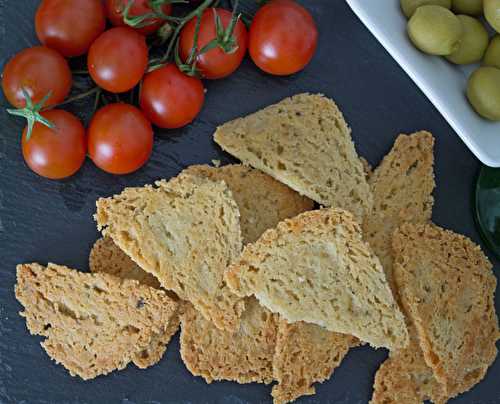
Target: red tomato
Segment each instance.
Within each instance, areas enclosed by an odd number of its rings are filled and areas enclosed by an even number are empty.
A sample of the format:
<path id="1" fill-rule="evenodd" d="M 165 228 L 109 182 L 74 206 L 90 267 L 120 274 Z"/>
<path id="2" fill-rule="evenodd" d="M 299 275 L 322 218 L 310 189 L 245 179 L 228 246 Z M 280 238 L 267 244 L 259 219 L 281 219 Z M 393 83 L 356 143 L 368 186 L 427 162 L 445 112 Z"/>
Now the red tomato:
<path id="1" fill-rule="evenodd" d="M 146 44 L 145 37 L 139 34 L 132 29 L 127 27 L 117 27 L 104 32 L 91 46 L 88 56 L 88 66 L 89 72 L 94 81 L 101 87 L 106 90 L 115 93 L 119 93 L 128 91 L 137 85 L 143 76 L 148 66 L 148 49 Z"/>
<path id="2" fill-rule="evenodd" d="M 72 114 L 63 110 L 50 110 L 52 111 L 42 112 L 42 116 L 51 121 L 55 126 L 52 130 L 39 122 L 35 123 L 31 136 L 28 141 L 26 138 L 27 128 L 24 129 L 22 139 L 22 150 L 23 156 L 27 164 L 33 171 L 41 176 L 51 179 L 60 179 L 68 177 L 72 175 L 78 171 L 84 162 L 86 154 L 86 145 L 85 130 L 82 124 L 78 118 Z"/>
<path id="3" fill-rule="evenodd" d="M 71 71 L 67 62 L 60 54 L 54 50 L 41 46 L 26 49 L 14 56 L 5 66 L 2 77 L 2 85 L 4 93 L 8 101 L 16 108 L 22 108 L 26 105 L 23 89 L 28 93 L 34 104 L 38 102 L 51 91 L 51 95 L 46 104 L 47 105 L 53 105 L 62 102 L 70 92 L 72 83 L 72 76 Z"/>
<path id="4" fill-rule="evenodd" d="M 318 33 L 314 20 L 307 10 L 292 0 L 274 0 L 263 6 L 256 14 L 250 27 L 249 50 L 251 58 L 258 67 L 268 73 L 275 75 L 287 75 L 295 73 L 303 69 L 310 61 L 317 47 Z"/>
<path id="5" fill-rule="evenodd" d="M 123 19 L 123 11 L 129 0 L 105 0 L 106 14 L 113 26 L 122 26 L 126 25 Z M 139 16 L 153 12 L 152 11 L 148 0 L 133 0 L 133 4 L 130 9 L 129 14 L 130 17 Z M 150 35 L 158 30 L 165 21 L 159 18 L 145 20 L 149 24 L 135 30 L 144 35 Z M 161 7 L 164 14 L 170 15 L 172 10 L 171 4 L 166 4 Z"/>
<path id="6" fill-rule="evenodd" d="M 225 77 L 233 73 L 240 65 L 247 51 L 248 35 L 245 26 L 241 20 L 236 24 L 233 34 L 237 48 L 233 53 L 226 53 L 220 46 L 198 56 L 196 66 L 204 77 L 208 79 L 217 79 Z M 201 19 L 199 35 L 197 45 L 199 51 L 216 37 L 215 12 L 220 17 L 223 27 L 227 29 L 232 17 L 231 11 L 219 8 L 209 8 L 204 11 Z M 180 56 L 185 63 L 194 45 L 194 36 L 197 22 L 197 18 L 192 18 L 185 26 L 182 30 L 180 37 Z"/>
<path id="7" fill-rule="evenodd" d="M 188 76 L 181 72 L 175 64 L 170 64 L 145 75 L 140 96 L 140 105 L 146 116 L 157 126 L 170 129 L 182 127 L 190 123 L 199 113 L 203 105 L 205 96 L 202 82 L 196 78 Z"/>
<path id="8" fill-rule="evenodd" d="M 103 7 L 100 0 L 43 0 L 40 4 L 37 10 L 35 20 L 35 26 L 37 35 L 40 41 L 47 46 L 56 50 L 66 57 L 80 56 L 86 53 L 93 42 L 104 30 L 106 21 Z"/>
<path id="9" fill-rule="evenodd" d="M 88 140 L 89 156 L 97 166 L 108 173 L 117 174 L 126 174 L 135 171 L 145 164 L 151 155 L 153 144 L 153 131 L 150 123 L 141 111 L 132 105 L 121 103 L 107 105 L 96 112 L 91 121 L 88 131 Z"/>

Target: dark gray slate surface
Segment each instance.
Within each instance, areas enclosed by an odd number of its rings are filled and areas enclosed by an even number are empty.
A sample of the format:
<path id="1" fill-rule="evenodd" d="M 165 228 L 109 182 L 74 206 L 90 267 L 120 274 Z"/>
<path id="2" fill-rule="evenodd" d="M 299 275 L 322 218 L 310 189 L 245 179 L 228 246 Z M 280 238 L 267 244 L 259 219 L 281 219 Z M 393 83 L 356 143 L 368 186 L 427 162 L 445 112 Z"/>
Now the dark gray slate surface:
<path id="1" fill-rule="evenodd" d="M 307 5 L 316 18 L 321 34 L 318 52 L 312 64 L 303 73 L 287 78 L 270 77 L 260 72 L 248 61 L 228 80 L 206 83 L 208 91 L 205 109 L 195 123 L 179 131 L 158 133 L 152 158 L 148 165 L 137 173 L 121 178 L 98 171 L 89 161 L 73 179 L 61 182 L 52 182 L 38 177 L 25 167 L 20 151 L 21 121 L 8 117 L 4 110 L 5 98 L 0 99 L 0 327 L 0 403 L 206 403 L 237 404 L 270 402 L 270 387 L 255 385 L 240 386 L 232 383 L 215 383 L 208 387 L 202 379 L 191 377 L 180 361 L 177 338 L 170 346 L 167 354 L 160 364 L 146 371 L 130 366 L 125 370 L 85 383 L 69 376 L 63 368 L 52 363 L 39 345 L 40 338 L 28 336 L 24 321 L 17 314 L 20 308 L 14 297 L 15 264 L 28 261 L 55 262 L 86 270 L 88 250 L 98 236 L 92 217 L 96 198 L 119 192 L 125 186 L 143 185 L 159 178 L 169 178 L 191 163 L 208 163 L 213 159 L 231 160 L 212 143 L 211 135 L 217 124 L 253 111 L 289 95 L 303 91 L 322 92 L 337 100 L 353 130 L 353 136 L 360 153 L 375 165 L 387 151 L 398 133 L 426 129 L 432 131 L 437 138 L 436 153 L 437 186 L 434 219 L 437 224 L 465 234 L 479 242 L 473 219 L 471 195 L 479 164 L 440 115 L 341 0 L 307 0 Z M 386 355 L 385 351 L 364 347 L 352 351 L 330 381 L 318 387 L 316 396 L 302 399 L 301 403 L 367 403 L 370 397 L 373 374 Z M 38 2 L 34 0 L 0 0 L 0 67 L 13 53 L 36 43 L 33 28 L 33 15 Z M 453 402 L 487 404 L 500 403 L 500 365 L 497 361 L 481 384 Z"/>

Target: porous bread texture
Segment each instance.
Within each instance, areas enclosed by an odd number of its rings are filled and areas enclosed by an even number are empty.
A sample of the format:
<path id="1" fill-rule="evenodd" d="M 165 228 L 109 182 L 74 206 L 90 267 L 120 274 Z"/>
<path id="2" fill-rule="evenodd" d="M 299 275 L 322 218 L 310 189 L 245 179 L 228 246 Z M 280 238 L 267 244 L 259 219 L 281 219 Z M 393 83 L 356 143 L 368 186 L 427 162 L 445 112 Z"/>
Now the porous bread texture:
<path id="1" fill-rule="evenodd" d="M 392 271 L 392 236 L 395 230 L 402 224 L 406 222 L 415 223 L 427 223 L 431 218 L 434 199 L 432 195 L 435 186 L 433 166 L 434 162 L 433 150 L 434 138 L 429 132 L 422 131 L 409 135 L 399 135 L 396 140 L 391 151 L 386 155 L 380 164 L 370 177 L 369 182 L 373 196 L 374 203 L 371 214 L 364 217 L 363 228 L 364 236 L 380 260 L 390 284 L 394 290 Z"/>
<path id="2" fill-rule="evenodd" d="M 407 346 L 408 336 L 403 316 L 396 304 L 378 259 L 363 240 L 360 227 L 349 212 L 332 208 L 308 212 L 282 222 L 274 229 L 267 230 L 257 242 L 246 246 L 240 258 L 228 268 L 226 276 L 229 287 L 241 297 L 255 295 L 261 304 L 290 322 L 304 321 L 322 326 L 331 331 L 352 335 L 377 347 L 397 348 Z"/>
<path id="3" fill-rule="evenodd" d="M 114 243 L 111 237 L 102 237 L 95 242 L 91 250 L 89 257 L 89 268 L 91 272 L 100 273 L 105 273 L 116 276 L 123 279 L 129 279 L 136 280 L 140 283 L 154 288 L 159 289 L 161 285 L 157 278 L 153 275 L 144 271 L 125 253 Z"/>
<path id="4" fill-rule="evenodd" d="M 433 167 L 433 152 L 434 138 L 430 133 L 423 131 L 408 135 L 399 135 L 392 148 L 369 179 L 374 199 L 374 206 L 371 214 L 365 217 L 363 227 L 365 237 L 381 261 L 396 298 L 398 300 L 397 289 L 393 281 L 392 270 L 393 259 L 392 246 L 392 234 L 403 222 L 421 223 L 426 224 L 431 218 L 433 201 L 432 192 L 435 186 Z M 376 373 L 371 404 L 408 403 L 421 403 L 427 400 L 431 400 L 436 403 L 444 403 L 447 399 L 440 383 L 434 378 L 432 370 L 426 364 L 418 342 L 418 336 L 414 325 L 407 321 L 410 343 L 408 347 L 392 352 Z"/>
<path id="5" fill-rule="evenodd" d="M 264 173 L 255 169 L 241 165 L 228 165 L 216 168 L 205 165 L 195 165 L 187 168 L 183 173 L 202 176 L 217 181 L 224 181 L 230 190 L 239 208 L 240 214 L 240 222 L 243 244 L 256 241 L 264 231 L 275 226 L 281 221 L 287 218 L 293 217 L 300 213 L 313 209 L 314 205 L 313 201 L 301 195 Z"/>
<path id="6" fill-rule="evenodd" d="M 24 311 L 20 313 L 26 320 L 27 327 L 31 334 L 44 336 L 43 347 L 49 356 L 68 370 L 72 376 L 79 376 L 85 380 L 125 368 L 131 361 L 140 366 L 144 364 L 139 355 L 150 346 L 155 336 L 165 332 L 177 310 L 177 304 L 163 292 L 140 284 L 136 281 L 124 280 L 105 274 L 93 274 L 83 273 L 61 266 L 50 264 L 46 267 L 34 263 L 17 266 L 16 298 L 24 307 Z"/>
<path id="7" fill-rule="evenodd" d="M 190 372 L 196 376 L 201 376 L 209 383 L 215 380 L 228 380 L 243 383 L 257 382 L 262 383 L 270 383 L 273 379 L 273 370 L 272 366 L 276 340 L 277 326 L 277 316 L 261 306 L 254 298 L 248 298 L 245 307 L 238 330 L 234 333 L 220 330 L 215 327 L 189 304 L 181 318 L 180 350 L 183 361 Z"/>
<path id="8" fill-rule="evenodd" d="M 282 318 L 279 322 L 277 340 L 273 363 L 273 374 L 278 383 L 273 387 L 272 394 L 275 404 L 282 404 L 294 401 L 301 396 L 315 394 L 314 383 L 324 381 L 330 378 L 333 372 L 340 364 L 351 348 L 359 345 L 359 340 L 354 337 L 329 331 L 317 325 L 301 322 L 290 324 Z"/>
<path id="9" fill-rule="evenodd" d="M 104 237 L 96 241 L 90 253 L 89 260 L 89 265 L 91 272 L 100 273 L 106 273 L 124 279 L 129 279 L 136 280 L 140 283 L 158 289 L 160 288 L 159 281 L 152 275 L 145 272 L 108 237 Z M 163 332 L 154 336 L 149 346 L 134 356 L 134 363 L 141 368 L 146 368 L 155 364 L 162 358 L 172 337 L 178 331 L 180 324 L 180 318 L 178 313 L 174 313 L 167 326 Z M 166 293 L 176 301 L 179 300 L 172 294 Z"/>
<path id="10" fill-rule="evenodd" d="M 357 154 L 351 138 L 351 132 L 345 121 L 341 112 L 333 101 L 319 94 L 299 94 L 267 107 L 251 115 L 228 122 L 218 128 L 214 135 L 214 140 L 226 151 L 240 159 L 244 164 L 252 166 L 268 174 L 302 194 L 325 206 L 347 209 L 360 219 L 371 210 L 373 201 L 362 164 Z"/>
<path id="11" fill-rule="evenodd" d="M 394 270 L 394 277 L 403 306 L 417 329 L 419 343 L 423 353 L 425 361 L 432 369 L 436 378 L 444 387 L 445 395 L 452 397 L 468 390 L 482 379 L 497 356 L 496 342 L 500 336 L 494 304 L 494 293 L 496 286 L 496 279 L 492 272 L 492 265 L 479 247 L 467 238 L 434 225 L 423 225 L 405 224 L 394 234 L 393 247 L 395 255 Z"/>
<path id="12" fill-rule="evenodd" d="M 158 181 L 155 186 L 147 185 L 141 188 L 127 188 L 120 194 L 110 198 L 100 198 L 97 203 L 96 221 L 104 236 L 108 236 L 144 270 L 156 276 L 163 287 L 176 293 L 180 299 L 191 302 L 202 314 L 219 328 L 233 331 L 238 328 L 239 319 L 244 309 L 244 301 L 229 290 L 223 276 L 226 266 L 240 255 L 242 244 L 239 222 L 239 211 L 230 191 L 224 182 L 217 182 L 198 176 L 182 174 L 169 181 Z"/>
<path id="13" fill-rule="evenodd" d="M 447 402 L 449 397 L 445 394 L 444 387 L 435 378 L 432 370 L 425 362 L 422 351 L 420 347 L 416 329 L 411 323 L 407 326 L 410 337 L 410 342 L 409 346 L 403 349 L 391 352 L 388 359 L 385 360 L 376 372 L 372 395 L 371 404 L 421 404 L 428 400 L 436 404 L 443 404 Z"/>

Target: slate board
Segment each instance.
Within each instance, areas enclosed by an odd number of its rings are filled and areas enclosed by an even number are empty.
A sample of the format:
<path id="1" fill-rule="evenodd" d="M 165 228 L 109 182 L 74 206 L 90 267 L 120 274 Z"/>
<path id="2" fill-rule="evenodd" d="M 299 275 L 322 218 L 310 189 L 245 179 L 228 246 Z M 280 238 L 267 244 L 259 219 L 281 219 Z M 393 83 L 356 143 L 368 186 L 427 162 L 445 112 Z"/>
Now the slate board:
<path id="1" fill-rule="evenodd" d="M 431 130 L 436 136 L 436 168 L 437 184 L 434 220 L 437 224 L 465 234 L 480 243 L 479 236 L 475 229 L 472 210 L 472 192 L 479 165 L 477 161 L 430 103 L 341 0 L 305 0 L 320 29 L 320 43 L 314 61 L 303 73 L 287 78 L 271 77 L 259 72 L 248 59 L 237 73 L 227 80 L 205 83 L 208 91 L 205 108 L 195 123 L 182 130 L 158 133 L 151 162 L 137 173 L 122 177 L 112 176 L 99 171 L 89 161 L 72 180 L 53 182 L 38 177 L 25 167 L 20 151 L 21 122 L 8 116 L 3 109 L 8 105 L 2 95 L 0 117 L 0 315 L 0 403 L 207 403 L 238 404 L 270 402 L 270 386 L 254 385 L 241 386 L 228 382 L 207 384 L 200 378 L 192 377 L 181 363 L 177 337 L 160 364 L 143 372 L 130 365 L 126 370 L 88 382 L 73 378 L 61 367 L 52 363 L 40 346 L 38 337 L 29 337 L 24 320 L 17 315 L 20 308 L 14 297 L 15 265 L 22 262 L 56 262 L 86 271 L 89 248 L 98 236 L 92 217 L 96 198 L 117 193 L 124 187 L 142 185 L 160 178 L 170 178 L 190 164 L 209 163 L 213 159 L 232 160 L 214 145 L 211 136 L 216 126 L 228 120 L 253 111 L 293 94 L 306 91 L 325 93 L 337 101 L 351 126 L 359 153 L 375 165 L 390 148 L 396 135 L 422 129 Z M 366 403 L 370 398 L 374 372 L 387 355 L 386 351 L 364 347 L 351 351 L 331 380 L 317 387 L 317 395 L 299 400 L 303 403 Z M 33 27 L 33 16 L 38 0 L 0 1 L 0 68 L 17 51 L 36 43 Z M 500 404 L 500 361 L 496 361 L 481 384 L 452 403 Z M 499 269 L 499 261 L 494 261 L 496 274 Z"/>

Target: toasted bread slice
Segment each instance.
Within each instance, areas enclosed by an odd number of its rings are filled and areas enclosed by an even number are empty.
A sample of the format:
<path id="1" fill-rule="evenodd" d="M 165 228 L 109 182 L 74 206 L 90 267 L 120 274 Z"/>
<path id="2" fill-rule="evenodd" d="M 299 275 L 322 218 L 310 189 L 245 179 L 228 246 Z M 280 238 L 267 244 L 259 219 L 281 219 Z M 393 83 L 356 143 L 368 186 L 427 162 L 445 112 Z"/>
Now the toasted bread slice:
<path id="1" fill-rule="evenodd" d="M 434 376 L 432 369 L 426 364 L 418 340 L 417 332 L 413 325 L 409 325 L 408 329 L 410 336 L 410 343 L 408 347 L 403 349 L 391 352 L 389 358 L 384 361 L 376 373 L 371 404 L 421 404 L 430 399 L 435 404 L 442 404 L 446 403 L 449 397 L 445 393 L 444 386 L 438 382 Z"/>
<path id="2" fill-rule="evenodd" d="M 360 345 L 358 339 L 348 335 L 331 332 L 317 325 L 301 322 L 290 324 L 284 320 L 280 320 L 273 364 L 273 374 L 278 383 L 273 387 L 272 394 L 275 404 L 281 404 L 291 402 L 304 395 L 315 395 L 314 383 L 328 380 L 333 372 L 340 364 L 350 348 Z"/>
<path id="3" fill-rule="evenodd" d="M 231 266 L 226 274 L 228 286 L 241 297 L 255 295 L 264 306 L 291 322 L 304 321 L 322 326 L 331 331 L 352 335 L 375 346 L 393 348 L 407 346 L 408 336 L 403 316 L 396 304 L 378 259 L 363 240 L 360 227 L 349 212 L 338 209 L 325 209 L 304 213 L 294 218 L 283 221 L 275 229 L 267 230 L 256 243 L 247 245 L 239 259 Z"/>
<path id="4" fill-rule="evenodd" d="M 218 128 L 214 136 L 215 141 L 226 151 L 240 159 L 244 164 L 252 166 L 263 171 L 302 194 L 325 206 L 347 209 L 360 219 L 372 209 L 372 197 L 361 161 L 358 156 L 351 138 L 351 133 L 339 109 L 333 101 L 321 95 L 300 94 L 284 100 L 246 117 L 229 122 Z"/>
<path id="5" fill-rule="evenodd" d="M 82 273 L 50 263 L 47 268 L 37 264 L 26 264 L 17 266 L 16 297 L 25 308 L 21 315 L 26 318 L 27 326 L 31 334 L 47 337 L 42 345 L 50 357 L 65 367 L 73 376 L 77 375 L 86 380 L 124 368 L 142 352 L 148 348 L 156 335 L 165 332 L 177 310 L 177 304 L 163 292 L 140 284 L 136 281 L 124 280 L 105 274 L 94 274 Z"/>
<path id="6" fill-rule="evenodd" d="M 156 276 L 163 287 L 176 293 L 180 299 L 191 302 L 202 314 L 219 328 L 234 331 L 238 328 L 239 319 L 244 309 L 244 301 L 229 290 L 224 280 L 223 275 L 227 265 L 240 255 L 242 245 L 239 221 L 239 210 L 228 187 L 222 182 L 217 182 L 197 176 L 183 174 L 167 182 L 162 180 L 156 183 L 156 187 L 150 186 L 126 189 L 119 195 L 109 198 L 97 200 L 96 222 L 103 235 L 108 236 L 144 270 Z"/>
<path id="7" fill-rule="evenodd" d="M 396 140 L 392 149 L 370 177 L 369 182 L 373 194 L 374 204 L 372 212 L 364 218 L 363 226 L 364 236 L 380 260 L 391 286 L 393 286 L 392 277 L 392 236 L 395 230 L 402 224 L 406 222 L 415 223 L 426 223 L 431 219 L 433 202 L 432 192 L 435 187 L 433 167 L 434 159 L 433 154 L 434 138 L 430 133 L 421 131 L 411 135 L 400 135 Z"/>
<path id="8" fill-rule="evenodd" d="M 500 336 L 494 305 L 494 293 L 496 286 L 496 279 L 492 272 L 492 266 L 479 247 L 465 237 L 432 225 L 405 224 L 394 234 L 393 247 L 395 255 L 394 270 L 394 277 L 402 304 L 417 329 L 419 343 L 424 355 L 425 361 L 432 369 L 437 380 L 444 385 L 446 395 L 451 397 L 468 390 L 482 379 L 497 355 L 496 342 Z"/>
<path id="9" fill-rule="evenodd" d="M 145 272 L 108 237 L 104 237 L 96 241 L 91 251 L 89 258 L 89 265 L 91 272 L 98 273 L 105 273 L 116 276 L 122 279 L 129 279 L 136 280 L 140 283 L 158 289 L 160 288 L 159 281 L 152 275 Z M 153 365 L 159 361 L 163 356 L 172 337 L 178 331 L 180 324 L 180 317 L 176 312 L 170 320 L 168 325 L 163 332 L 154 336 L 150 345 L 145 349 L 134 356 L 133 362 L 140 368 L 145 368 Z M 166 293 L 176 301 L 179 300 L 171 293 Z"/>
<path id="10" fill-rule="evenodd" d="M 209 383 L 215 380 L 229 380 L 244 383 L 258 382 L 263 383 L 270 383 L 273 379 L 273 356 L 275 349 L 277 326 L 277 316 L 261 306 L 254 298 L 248 298 L 246 308 L 241 319 L 239 328 L 235 333 L 219 330 L 203 317 L 193 306 L 189 305 L 181 316 L 182 321 L 180 342 L 181 346 L 181 356 L 186 366 L 193 375 L 202 377 Z"/>
<path id="11" fill-rule="evenodd" d="M 189 166 L 183 173 L 194 175 L 200 175 L 216 181 L 224 181 L 230 190 L 239 208 L 241 231 L 244 244 L 256 241 L 264 231 L 275 226 L 284 219 L 293 217 L 303 212 L 313 209 L 314 205 L 313 201 L 299 194 L 261 171 L 240 165 L 229 165 L 217 168 L 206 165 Z"/>

